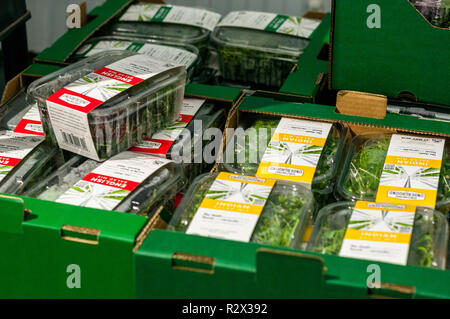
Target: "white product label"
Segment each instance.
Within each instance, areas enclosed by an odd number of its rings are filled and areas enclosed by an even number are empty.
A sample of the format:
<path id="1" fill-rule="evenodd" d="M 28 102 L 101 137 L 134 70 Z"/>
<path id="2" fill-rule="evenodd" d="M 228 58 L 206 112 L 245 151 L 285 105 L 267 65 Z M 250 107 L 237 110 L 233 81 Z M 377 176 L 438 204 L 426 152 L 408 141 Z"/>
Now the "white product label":
<path id="1" fill-rule="evenodd" d="M 183 102 L 183 106 L 181 109 L 180 115 L 176 121 L 166 129 L 153 134 L 151 138 L 147 139 L 140 144 L 131 148 L 132 151 L 146 153 L 164 157 L 166 157 L 169 150 L 175 141 L 189 123 L 194 117 L 205 101 L 201 99 L 185 98 Z"/>
<path id="2" fill-rule="evenodd" d="M 126 151 L 116 155 L 103 163 L 79 181 L 56 200 L 57 202 L 86 207 L 108 210 L 112 210 L 122 201 L 145 180 L 158 170 L 172 161 L 130 151 Z"/>
<path id="3" fill-rule="evenodd" d="M 398 205 L 387 205 L 374 203 L 370 202 L 358 201 L 355 205 L 349 222 L 339 254 L 340 256 L 406 265 L 413 228 L 416 209 L 416 206 Z"/>
<path id="4" fill-rule="evenodd" d="M 317 165 L 331 128 L 333 124 L 319 122 L 282 118 L 280 121 L 262 158 L 256 175 L 260 177 L 272 178 L 302 183 L 306 186 L 310 187 L 314 177 Z"/>
<path id="5" fill-rule="evenodd" d="M 232 27 L 237 27 L 253 29 L 285 34 L 305 38 L 309 38 L 315 29 L 319 26 L 320 22 L 319 20 L 274 14 L 274 13 L 257 12 L 251 11 L 233 11 L 228 14 L 217 26 Z"/>
<path id="6" fill-rule="evenodd" d="M 146 43 L 136 43 L 129 41 L 107 40 L 101 40 L 96 43 L 88 44 L 80 50 L 77 54 L 87 56 L 91 56 L 97 53 L 112 50 L 123 50 L 132 51 L 143 54 L 175 64 L 180 65 L 185 65 L 186 67 L 190 67 L 197 57 L 197 55 L 186 50 L 174 47 L 162 45 Z M 85 55 L 82 51 L 87 52 Z M 87 51 L 90 47 L 91 49 Z"/>
<path id="7" fill-rule="evenodd" d="M 43 141 L 43 137 L 31 135 L 19 134 L 15 133 L 11 131 L 0 131 L 0 181 L 4 179 L 20 162 L 23 159 L 37 146 Z"/>
<path id="8" fill-rule="evenodd" d="M 210 11 L 202 9 L 180 6 L 152 4 L 142 4 L 131 5 L 126 12 L 120 17 L 119 21 L 136 21 L 159 22 L 181 24 L 196 26 L 212 31 L 220 20 L 221 16 L 220 14 Z"/>
<path id="9" fill-rule="evenodd" d="M 33 104 L 29 110 L 19 122 L 14 129 L 15 134 L 16 133 L 29 134 L 33 135 L 44 136 L 45 135 L 43 129 L 37 104 Z"/>
<path id="10" fill-rule="evenodd" d="M 258 178 L 221 172 L 211 186 L 185 233 L 218 238 L 247 242 L 249 241 L 266 202 L 275 184 L 275 180 Z"/>
<path id="11" fill-rule="evenodd" d="M 116 95 L 143 81 L 175 67 L 173 64 L 167 63 L 144 55 L 138 54 L 120 60 L 82 77 L 74 82 L 59 90 L 48 98 L 46 102 L 50 119 L 58 144 L 61 148 L 84 156 L 95 160 L 99 160 L 95 147 L 88 120 L 88 113 Z"/>
<path id="12" fill-rule="evenodd" d="M 392 135 L 377 193 L 376 201 L 381 202 L 403 203 L 420 206 L 435 207 L 436 203 L 441 168 L 445 143 L 444 139 L 402 135 L 396 134 Z"/>

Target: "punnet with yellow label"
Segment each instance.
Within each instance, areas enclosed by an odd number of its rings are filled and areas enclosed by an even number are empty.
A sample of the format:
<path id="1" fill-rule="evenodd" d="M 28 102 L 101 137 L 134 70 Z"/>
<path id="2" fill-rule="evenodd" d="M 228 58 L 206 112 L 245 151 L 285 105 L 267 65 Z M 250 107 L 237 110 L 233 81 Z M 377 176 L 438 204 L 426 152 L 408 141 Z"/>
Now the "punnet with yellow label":
<path id="1" fill-rule="evenodd" d="M 222 168 L 230 172 L 280 180 L 293 183 L 298 183 L 312 190 L 319 208 L 325 205 L 332 199 L 332 195 L 343 151 L 345 136 L 345 129 L 342 125 L 323 122 L 276 117 L 244 122 L 235 130 L 234 136 L 229 140 L 223 160 Z"/>
<path id="2" fill-rule="evenodd" d="M 436 208 L 447 215 L 450 205 L 450 162 L 449 158 L 450 152 L 450 142 L 444 138 L 397 134 L 364 134 L 355 137 L 352 142 L 336 190 L 336 197 L 346 200 L 360 200 L 395 203 Z"/>
<path id="3" fill-rule="evenodd" d="M 311 219 L 315 205 L 312 193 L 305 187 L 271 179 L 224 172 L 218 173 L 201 175 L 194 181 L 178 207 L 169 225 L 169 229 L 195 235 L 247 242 L 254 242 L 276 246 L 299 248 L 304 231 L 306 226 Z"/>
<path id="4" fill-rule="evenodd" d="M 325 254 L 332 254 L 352 258 L 363 259 L 402 265 L 410 265 L 445 269 L 448 238 L 448 223 L 442 213 L 430 208 L 400 204 L 359 201 L 355 202 L 340 202 L 328 205 L 319 212 L 308 246 L 308 250 Z"/>

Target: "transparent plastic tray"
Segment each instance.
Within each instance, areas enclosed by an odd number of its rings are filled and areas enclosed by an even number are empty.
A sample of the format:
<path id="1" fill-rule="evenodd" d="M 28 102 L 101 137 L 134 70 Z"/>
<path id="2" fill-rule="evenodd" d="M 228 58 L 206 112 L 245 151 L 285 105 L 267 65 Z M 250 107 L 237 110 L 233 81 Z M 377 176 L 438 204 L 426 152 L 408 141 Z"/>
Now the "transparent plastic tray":
<path id="1" fill-rule="evenodd" d="M 205 58 L 208 50 L 208 45 L 211 31 L 201 27 L 197 26 L 183 24 L 148 21 L 122 21 L 116 20 L 104 29 L 104 33 L 108 35 L 112 35 L 159 40 L 192 45 L 198 48 L 201 58 Z"/>
<path id="2" fill-rule="evenodd" d="M 273 131 L 278 125 L 280 118 L 262 118 L 260 119 L 243 121 L 238 128 L 245 130 L 245 144 L 242 145 L 243 139 L 238 137 L 237 130 L 234 135 L 227 144 L 227 148 L 221 166 L 223 170 L 234 173 L 254 176 L 258 169 L 259 163 L 264 152 L 260 151 L 260 147 L 265 150 L 271 139 Z M 315 175 L 312 182 L 312 190 L 319 207 L 326 205 L 332 197 L 334 186 L 336 181 L 345 143 L 346 131 L 342 125 L 338 124 L 333 124 L 327 140 L 318 163 Z M 266 139 L 263 145 L 259 145 L 260 137 L 256 136 L 257 144 L 250 143 L 251 139 L 247 138 L 251 129 L 255 128 L 257 133 L 259 129 L 264 129 L 262 133 L 266 132 Z M 238 158 L 243 151 L 245 155 L 245 163 L 238 163 Z M 254 154 L 258 154 L 256 163 L 251 163 Z M 234 154 L 233 158 L 226 154 Z"/>
<path id="3" fill-rule="evenodd" d="M 444 216 L 438 211 L 431 209 L 422 207 L 418 207 L 415 215 L 414 224 L 409 252 L 407 262 L 408 265 L 431 267 L 444 269 L 446 260 L 448 236 L 448 224 Z M 355 203 L 353 202 L 339 202 L 326 206 L 320 210 L 308 245 L 308 250 L 324 254 L 330 254 L 337 255 L 339 254 L 349 220 Z"/>
<path id="4" fill-rule="evenodd" d="M 429 22 L 435 26 L 443 28 L 450 28 L 450 2 L 447 0 L 409 0 L 416 8 Z"/>
<path id="5" fill-rule="evenodd" d="M 145 137 L 150 136 L 156 131 L 166 127 L 177 118 L 182 105 L 186 75 L 185 67 L 180 67 L 159 74 L 138 84 L 106 101 L 87 115 L 97 154 L 100 160 L 104 160 L 141 142 Z M 56 139 L 50 121 L 46 103 L 47 98 L 65 86 L 92 72 L 119 60 L 137 54 L 129 51 L 104 51 L 80 61 L 35 81 L 29 86 L 27 94 L 38 103 L 43 126 L 47 139 L 56 144 Z"/>
<path id="6" fill-rule="evenodd" d="M 353 138 L 336 188 L 336 197 L 343 200 L 352 201 L 360 200 L 369 201 L 375 201 L 379 183 L 392 134 L 362 134 Z M 445 144 L 437 198 L 437 209 L 448 215 L 450 208 L 450 142 L 447 140 Z"/>
<path id="7" fill-rule="evenodd" d="M 174 199 L 177 192 L 183 187 L 185 182 L 181 167 L 174 164 L 168 164 L 157 171 L 140 184 L 136 189 L 114 208 L 115 211 L 137 214 L 150 217 L 161 205 L 165 205 L 169 209 L 174 209 Z M 80 180 L 102 163 L 76 155 L 69 160 L 62 166 L 45 179 L 27 191 L 24 195 L 30 197 L 34 197 L 45 200 L 54 201 L 58 198 Z"/>
<path id="8" fill-rule="evenodd" d="M 102 52 L 112 50 L 124 50 L 136 52 L 148 55 L 175 64 L 180 64 L 179 60 L 179 56 L 185 54 L 190 53 L 194 55 L 195 57 L 181 61 L 187 68 L 188 77 L 191 78 L 193 74 L 198 72 L 198 68 L 200 65 L 199 52 L 196 47 L 188 44 L 176 43 L 166 41 L 136 38 L 130 38 L 118 36 L 103 36 L 101 37 L 96 37 L 88 40 L 84 44 L 70 59 L 71 62 L 77 61 L 98 52 Z M 161 55 L 162 49 L 171 47 L 180 50 L 175 56 Z M 147 50 L 144 52 L 139 51 L 140 49 L 140 45 L 145 45 L 159 49 L 158 51 L 151 51 Z"/>
<path id="9" fill-rule="evenodd" d="M 287 184 L 278 180 L 267 201 L 251 237 L 251 242 L 286 247 L 299 248 L 305 227 L 310 220 L 315 207 L 314 200 L 311 192 L 304 187 L 299 185 Z M 169 230 L 185 232 L 202 201 L 218 174 L 205 174 L 196 178 L 178 206 L 172 219 L 169 225 Z"/>
<path id="10" fill-rule="evenodd" d="M 47 176 L 53 171 L 65 163 L 62 151 L 57 147 L 47 142 L 44 141 L 39 144 L 18 163 L 7 175 L 0 183 L 0 193 L 16 194 L 19 195 L 40 181 Z M 44 140 L 43 138 L 38 136 L 32 136 L 28 135 L 19 138 L 28 139 Z M 0 131 L 0 135 L 5 134 L 5 131 Z"/>
<path id="11" fill-rule="evenodd" d="M 19 92 L 10 99 L 0 106 L 0 127 L 3 129 L 14 130 L 20 121 L 31 108 L 34 105 L 27 103 L 26 94 L 26 89 L 22 88 Z"/>
<path id="12" fill-rule="evenodd" d="M 185 176 L 187 179 L 189 184 L 199 175 L 208 171 L 212 168 L 213 163 L 206 163 L 202 157 L 201 163 L 194 163 L 194 152 L 197 146 L 196 146 L 195 142 L 199 143 L 203 143 L 203 147 L 210 143 L 202 138 L 206 130 L 210 128 L 223 128 L 226 118 L 226 112 L 225 107 L 219 107 L 213 103 L 205 102 L 185 129 L 190 132 L 190 137 L 186 134 L 180 134 L 171 147 L 168 152 L 168 159 L 172 158 L 171 154 L 175 154 L 182 158 L 186 155 L 182 153 L 186 145 L 191 145 L 191 154 L 187 155 L 190 156 L 190 163 L 185 160 L 186 163 L 182 164 Z M 202 125 L 202 134 L 201 136 L 194 130 L 195 126 L 194 121 L 201 121 Z"/>
<path id="13" fill-rule="evenodd" d="M 281 87 L 283 83 L 299 59 L 310 40 L 304 38 L 268 31 L 258 30 L 239 27 L 217 26 L 211 35 L 211 39 L 217 48 L 222 76 L 227 81 L 246 83 L 250 83 L 272 87 Z"/>

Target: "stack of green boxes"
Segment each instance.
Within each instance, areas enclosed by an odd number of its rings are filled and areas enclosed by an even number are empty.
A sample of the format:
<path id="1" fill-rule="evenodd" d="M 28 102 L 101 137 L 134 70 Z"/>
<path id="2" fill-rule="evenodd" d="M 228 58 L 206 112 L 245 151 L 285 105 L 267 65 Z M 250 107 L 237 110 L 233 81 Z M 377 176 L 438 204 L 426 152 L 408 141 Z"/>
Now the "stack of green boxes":
<path id="1" fill-rule="evenodd" d="M 35 140 L 37 146 L 16 165 L 1 167 L 6 176 L 0 183 L 0 251 L 1 297 L 78 298 L 291 298 L 450 297 L 447 255 L 450 196 L 449 123 L 389 113 L 375 118 L 335 112 L 335 106 L 312 103 L 333 101 L 336 89 L 353 89 L 397 98 L 399 93 L 412 92 L 420 102 L 450 105 L 444 90 L 435 88 L 444 79 L 440 70 L 433 79 L 416 65 L 390 71 L 398 75 L 423 74 L 420 91 L 410 78 L 401 91 L 380 78 L 376 87 L 362 76 L 361 61 L 371 60 L 360 48 L 373 29 L 362 31 L 348 41 L 343 40 L 345 32 L 356 29 L 353 24 L 339 22 L 358 11 L 334 2 L 332 15 L 309 13 L 303 18 L 249 11 L 234 11 L 223 17 L 211 10 L 162 5 L 153 1 L 109 0 L 89 13 L 89 24 L 69 31 L 35 58 L 35 63 L 7 86 L 0 115 L 3 137 Z M 119 186 L 94 202 L 87 176 L 118 168 L 111 176 L 118 182 L 117 172 L 131 156 L 133 170 L 159 167 L 133 187 Z M 419 176 L 388 162 L 398 137 L 426 143 L 428 160 L 419 160 L 421 168 Z M 133 68 L 125 60 L 139 65 L 140 58 L 149 70 L 136 74 L 132 85 L 107 84 L 115 93 L 93 95 L 82 87 L 97 85 L 102 76 L 123 80 Z M 65 119 L 73 113 L 57 113 L 75 102 L 87 105 L 101 101 L 93 111 L 83 113 L 79 126 L 87 122 L 83 143 Z M 421 16 L 408 0 L 399 4 L 379 0 L 385 9 L 382 20 L 394 10 L 405 10 L 411 21 Z M 225 131 L 223 138 L 211 134 L 203 141 L 190 143 L 198 122 L 202 123 L 202 136 L 210 127 Z M 401 187 L 389 188 L 386 197 L 380 194 L 388 173 L 408 180 Z M 381 20 L 388 26 L 378 31 L 379 43 L 389 42 L 393 33 L 406 31 Z M 367 279 L 374 264 L 383 274 L 378 287 L 368 287 Z M 214 161 L 194 163 L 195 152 L 205 153 L 215 144 Z M 422 33 L 448 39 L 449 32 L 442 25 Z M 371 252 L 355 253 L 354 245 L 367 242 L 370 233 Z M 181 149 L 188 162 L 177 163 L 174 154 Z M 449 61 L 439 56 L 434 61 L 448 71 Z M 384 57 L 383 65 L 394 64 L 394 53 Z M 370 101 L 357 106 L 372 114 Z M 357 5 L 365 17 L 370 3 Z M 405 194 L 415 194 L 416 200 L 405 200 Z M 401 191 L 404 200 L 391 199 Z M 380 246 L 387 254 L 373 254 Z M 129 183 L 133 174 L 119 181 Z M 92 148 L 85 144 L 92 136 Z"/>

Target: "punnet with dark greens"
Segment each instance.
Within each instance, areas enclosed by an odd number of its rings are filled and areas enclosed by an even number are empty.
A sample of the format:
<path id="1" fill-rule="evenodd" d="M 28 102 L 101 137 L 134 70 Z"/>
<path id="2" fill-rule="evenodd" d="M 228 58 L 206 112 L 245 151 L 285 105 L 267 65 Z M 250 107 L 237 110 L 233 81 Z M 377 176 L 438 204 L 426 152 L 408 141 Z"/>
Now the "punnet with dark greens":
<path id="1" fill-rule="evenodd" d="M 198 177 L 193 183 L 179 205 L 169 225 L 170 230 L 226 239 L 248 241 L 275 246 L 299 248 L 306 224 L 311 221 L 312 213 L 315 208 L 312 194 L 305 187 L 268 179 L 264 179 L 223 172 L 222 173 L 206 174 Z M 239 209 L 243 207 L 251 206 L 252 214 Z M 234 222 L 227 222 L 227 218 L 232 218 Z M 245 221 L 240 220 L 242 215 Z"/>
<path id="2" fill-rule="evenodd" d="M 369 202 L 338 202 L 324 207 L 319 213 L 308 246 L 308 250 L 324 254 L 339 255 L 345 257 L 357 258 L 399 264 L 445 269 L 446 259 L 446 247 L 448 239 L 448 223 L 443 215 L 438 211 L 429 208 L 421 207 Z M 374 240 L 373 236 L 384 236 L 384 241 Z"/>
<path id="3" fill-rule="evenodd" d="M 218 25 L 214 31 L 211 38 L 217 48 L 220 65 L 220 70 L 224 80 L 227 81 L 271 87 L 280 87 L 294 67 L 309 42 L 309 37 L 321 21 L 305 18 L 284 16 L 271 13 L 244 11 L 235 11 L 228 14 Z"/>
<path id="4" fill-rule="evenodd" d="M 196 8 L 174 5 L 151 4 L 142 2 L 130 6 L 118 19 L 114 21 L 104 29 L 104 33 L 108 35 L 117 35 L 129 37 L 169 41 L 179 43 L 192 45 L 198 48 L 202 59 L 206 58 L 210 34 L 220 19 L 221 15 L 212 11 L 200 8 Z"/>
<path id="5" fill-rule="evenodd" d="M 100 52 L 115 50 L 125 50 L 148 55 L 155 58 L 175 64 L 184 65 L 187 67 L 188 78 L 192 77 L 194 73 L 197 73 L 200 65 L 199 50 L 194 46 L 188 44 L 176 43 L 160 40 L 156 40 L 137 38 L 132 38 L 120 36 L 103 36 L 94 38 L 87 40 L 84 44 L 70 59 L 71 63 L 93 55 Z"/>
<path id="6" fill-rule="evenodd" d="M 186 66 L 178 66 L 140 54 L 128 51 L 104 51 L 96 54 L 33 82 L 28 89 L 28 93 L 38 104 L 44 129 L 47 139 L 67 150 L 95 160 L 104 160 L 138 143 L 158 130 L 165 128 L 177 118 L 181 107 L 186 79 Z"/>

